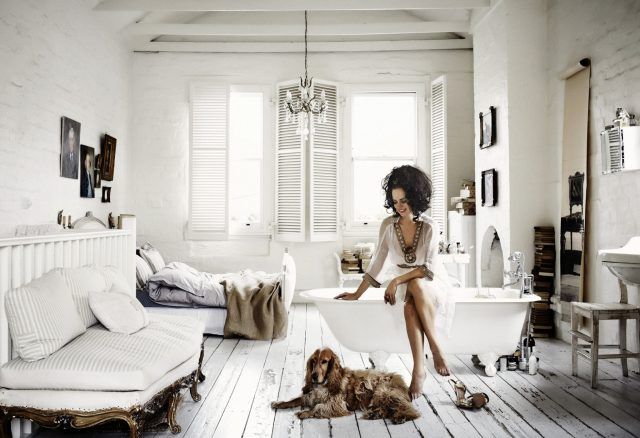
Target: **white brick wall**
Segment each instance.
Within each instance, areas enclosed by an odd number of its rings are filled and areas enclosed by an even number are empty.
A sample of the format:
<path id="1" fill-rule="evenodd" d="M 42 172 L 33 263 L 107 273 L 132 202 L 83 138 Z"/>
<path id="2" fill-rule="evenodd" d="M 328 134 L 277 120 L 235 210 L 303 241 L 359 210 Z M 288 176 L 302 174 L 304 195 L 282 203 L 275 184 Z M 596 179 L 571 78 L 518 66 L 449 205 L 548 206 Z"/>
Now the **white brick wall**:
<path id="1" fill-rule="evenodd" d="M 132 139 L 135 146 L 134 155 L 135 168 L 134 183 L 136 188 L 134 213 L 138 216 L 139 240 L 147 239 L 158 245 L 171 260 L 181 260 L 203 269 L 219 272 L 244 268 L 277 269 L 283 248 L 281 244 L 264 241 L 194 242 L 184 241 L 183 233 L 187 218 L 188 200 L 188 83 L 197 79 L 209 79 L 249 84 L 254 83 L 274 85 L 280 81 L 297 78 L 304 66 L 302 54 L 141 54 L 134 54 L 133 79 L 133 110 Z M 309 64 L 310 75 L 319 78 L 348 83 L 409 82 L 422 81 L 426 85 L 429 76 L 449 72 L 472 72 L 471 51 L 433 51 L 427 52 L 351 53 L 310 53 Z M 298 289 L 335 286 L 338 280 L 331 252 L 342 250 L 342 242 L 325 243 L 303 243 L 288 245 L 298 265 Z M 265 157 L 273 163 L 273 157 Z"/>
<path id="2" fill-rule="evenodd" d="M 587 224 L 586 281 L 585 300 L 596 302 L 615 301 L 619 299 L 618 286 L 612 275 L 598 264 L 596 259 L 597 249 L 621 247 L 633 236 L 640 235 L 640 208 L 637 203 L 640 190 L 640 170 L 602 176 L 599 134 L 606 124 L 610 124 L 615 114 L 616 107 L 624 107 L 633 113 L 640 114 L 640 15 L 640 2 L 631 0 L 607 1 L 585 0 L 549 0 L 549 29 L 548 72 L 549 84 L 549 141 L 560 154 L 562 141 L 563 83 L 557 78 L 557 74 L 584 56 L 592 59 L 588 143 Z M 600 342 L 607 344 L 617 342 L 618 332 L 614 322 L 603 322 Z M 635 346 L 637 330 L 633 330 L 633 323 L 629 323 L 628 345 Z M 629 288 L 630 301 L 638 304 L 639 294 L 637 288 Z"/>
<path id="3" fill-rule="evenodd" d="M 130 54 L 111 32 L 95 19 L 89 2 L 77 0 L 63 2 L 52 0 L 2 0 L 0 19 L 0 193 L 0 234 L 13 233 L 16 224 L 54 222 L 58 210 L 62 209 L 76 219 L 89 210 L 105 221 L 108 212 L 120 213 L 125 208 L 128 191 L 127 187 Z M 107 132 L 118 139 L 115 178 L 112 185 L 112 204 L 101 204 L 99 197 L 95 199 L 79 198 L 79 181 L 59 177 L 60 129 L 60 116 L 67 116 L 81 123 L 81 143 L 99 149 L 101 133 Z"/>

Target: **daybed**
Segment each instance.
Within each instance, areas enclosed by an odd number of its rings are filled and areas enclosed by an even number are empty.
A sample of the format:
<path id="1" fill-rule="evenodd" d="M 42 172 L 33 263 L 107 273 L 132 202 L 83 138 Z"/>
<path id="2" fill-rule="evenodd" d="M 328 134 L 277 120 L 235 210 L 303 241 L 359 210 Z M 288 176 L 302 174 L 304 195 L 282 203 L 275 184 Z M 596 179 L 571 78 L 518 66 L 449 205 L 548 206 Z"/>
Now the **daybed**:
<path id="1" fill-rule="evenodd" d="M 278 297 L 274 297 L 279 303 L 284 305 L 284 313 L 288 313 L 294 294 L 296 275 L 295 262 L 286 249 L 283 254 L 280 272 L 271 274 L 246 270 L 239 273 L 209 273 L 199 272 L 182 263 L 176 262 L 166 264 L 162 255 L 152 246 L 144 244 L 136 256 L 136 293 L 139 300 L 147 309 L 149 313 L 167 315 L 181 315 L 202 321 L 205 327 L 205 333 L 215 335 L 225 335 L 225 324 L 228 314 L 227 310 L 228 289 L 231 279 L 236 279 L 245 274 L 254 278 L 278 282 Z M 189 282 L 180 276 L 181 283 L 188 283 L 188 286 L 176 285 L 175 281 L 167 281 L 166 274 L 159 289 L 157 277 L 170 271 L 172 279 L 179 275 L 192 273 Z M 150 293 L 157 298 L 160 292 L 165 293 L 166 299 L 160 303 L 149 295 Z M 197 288 L 209 288 L 206 295 Z M 220 280 L 224 285 L 217 284 Z M 225 287 L 227 292 L 225 297 Z"/>
<path id="2" fill-rule="evenodd" d="M 7 361 L 6 351 L 0 354 L 0 437 L 10 437 L 12 433 L 11 421 L 15 418 L 27 419 L 46 427 L 85 428 L 112 420 L 127 422 L 131 437 L 139 437 L 143 428 L 166 422 L 173 433 L 180 433 L 180 427 L 176 422 L 176 413 L 181 389 L 189 387 L 194 401 L 200 401 L 196 385 L 205 378 L 200 372 L 203 353 L 203 324 L 199 321 L 178 316 L 148 315 L 133 296 L 133 281 L 126 280 L 128 275 L 133 273 L 132 260 L 120 257 L 119 253 L 126 254 L 131 237 L 129 232 L 120 230 L 64 237 L 59 249 L 54 242 L 49 253 L 46 242 L 35 246 L 0 241 L 0 275 L 6 273 L 4 261 L 13 260 L 15 271 L 11 271 L 16 287 L 8 292 L 0 287 L 0 299 L 6 294 L 0 305 L 0 315 L 9 325 L 13 342 L 13 359 Z M 24 267 L 25 260 L 35 260 L 36 272 L 51 261 L 64 259 L 80 264 L 84 261 L 103 262 L 119 260 L 120 269 L 97 266 L 52 269 L 26 285 L 15 279 L 17 273 L 26 272 L 23 276 L 31 276 L 34 266 Z M 115 314 L 111 305 L 128 301 L 130 306 Z M 6 322 L 0 328 L 0 338 L 5 337 Z M 19 432 L 19 424 L 14 421 L 13 430 Z M 15 256 L 8 260 L 6 251 Z M 111 328 L 105 328 L 98 319 Z M 123 319 L 124 314 L 134 316 Z"/>

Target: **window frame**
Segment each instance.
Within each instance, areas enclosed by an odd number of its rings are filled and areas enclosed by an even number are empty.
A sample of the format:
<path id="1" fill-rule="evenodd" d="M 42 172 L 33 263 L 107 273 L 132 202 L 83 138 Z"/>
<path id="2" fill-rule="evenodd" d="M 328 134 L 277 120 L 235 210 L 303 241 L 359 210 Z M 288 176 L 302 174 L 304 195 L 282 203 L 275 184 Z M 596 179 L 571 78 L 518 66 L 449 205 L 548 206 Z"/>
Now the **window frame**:
<path id="1" fill-rule="evenodd" d="M 414 163 L 424 169 L 429 169 L 429 140 L 426 135 L 428 126 L 427 113 L 426 87 L 427 81 L 424 82 L 372 84 L 345 84 L 341 101 L 343 105 L 343 113 L 341 135 L 341 144 L 344 145 L 342 157 L 342 195 L 340 200 L 343 214 L 342 219 L 344 237 L 377 237 L 381 221 L 373 221 L 365 224 L 361 222 L 353 220 L 353 206 L 354 186 L 353 182 L 354 162 L 351 132 L 352 108 L 353 95 L 371 93 L 416 93 L 416 112 L 417 142 Z"/>
<path id="2" fill-rule="evenodd" d="M 257 238 L 271 238 L 271 224 L 273 220 L 273 211 L 271 199 L 274 185 L 272 176 L 274 168 L 269 157 L 274 155 L 274 142 L 273 101 L 274 91 L 272 85 L 260 84 L 233 84 L 226 82 L 212 81 L 194 81 L 189 84 L 189 118 L 188 122 L 189 130 L 188 160 L 189 165 L 188 184 L 188 201 L 187 223 L 185 229 L 185 240 L 196 241 L 224 241 Z M 226 223 L 226 232 L 222 233 L 216 232 L 196 232 L 191 230 L 189 222 L 191 218 L 191 196 L 192 186 L 191 173 L 193 145 L 192 141 L 193 121 L 192 106 L 191 102 L 194 87 L 205 84 L 223 84 L 227 86 L 226 143 L 226 164 L 228 171 L 230 167 L 230 153 L 229 128 L 231 92 L 263 92 L 263 144 L 261 173 L 262 171 L 261 212 L 262 221 L 247 227 L 234 227 L 230 220 L 229 197 L 229 185 L 227 180 L 227 190 L 225 198 L 225 206 L 227 214 Z"/>

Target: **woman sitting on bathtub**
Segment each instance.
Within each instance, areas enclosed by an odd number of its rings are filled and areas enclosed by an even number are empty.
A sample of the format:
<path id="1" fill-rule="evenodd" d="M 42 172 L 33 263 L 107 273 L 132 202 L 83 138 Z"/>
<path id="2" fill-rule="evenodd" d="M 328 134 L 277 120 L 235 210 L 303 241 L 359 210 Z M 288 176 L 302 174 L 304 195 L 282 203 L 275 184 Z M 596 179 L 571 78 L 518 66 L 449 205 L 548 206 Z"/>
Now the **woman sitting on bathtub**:
<path id="1" fill-rule="evenodd" d="M 393 210 L 393 216 L 384 220 L 381 227 L 379 245 L 362 282 L 354 293 L 344 292 L 335 299 L 356 300 L 371 286 L 380 288 L 381 284 L 377 279 L 386 261 L 390 265 L 386 275 L 390 277 L 383 300 L 393 306 L 398 301 L 404 301 L 404 316 L 414 364 L 411 383 L 409 389 L 412 399 L 420 397 L 425 376 L 424 361 L 424 335 L 426 335 L 437 372 L 442 375 L 449 375 L 449 371 L 435 335 L 446 331 L 451 319 L 448 297 L 449 286 L 446 272 L 438 257 L 439 235 L 439 226 L 433 219 L 422 215 L 429 207 L 432 191 L 430 178 L 421 170 L 413 166 L 405 165 L 393 169 L 384 179 L 382 186 L 386 194 L 385 207 Z"/>

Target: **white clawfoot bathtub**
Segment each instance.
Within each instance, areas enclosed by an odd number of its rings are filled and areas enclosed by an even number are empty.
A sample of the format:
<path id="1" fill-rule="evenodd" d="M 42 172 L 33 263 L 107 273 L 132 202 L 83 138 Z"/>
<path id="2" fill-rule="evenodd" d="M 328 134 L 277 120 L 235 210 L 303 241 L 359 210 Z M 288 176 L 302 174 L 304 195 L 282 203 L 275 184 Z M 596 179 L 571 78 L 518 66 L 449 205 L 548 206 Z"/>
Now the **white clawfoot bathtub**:
<path id="1" fill-rule="evenodd" d="M 448 354 L 476 354 L 485 366 L 485 371 L 488 376 L 494 376 L 496 372 L 495 363 L 499 356 L 512 354 L 519 344 L 521 332 L 530 303 L 541 299 L 535 294 L 525 294 L 523 298 L 519 298 L 519 291 L 514 289 L 486 288 L 451 288 L 455 303 L 455 310 L 449 338 L 439 339 L 442 350 Z M 384 368 L 384 364 L 391 353 L 411 353 L 406 332 L 402 301 L 393 306 L 383 303 L 384 289 L 368 289 L 358 301 L 336 300 L 332 297 L 350 289 L 334 289 L 318 289 L 302 292 L 301 296 L 314 302 L 336 338 L 341 344 L 353 351 L 369 353 L 371 361 L 378 367 Z M 425 352 L 429 351 L 426 345 Z"/>

